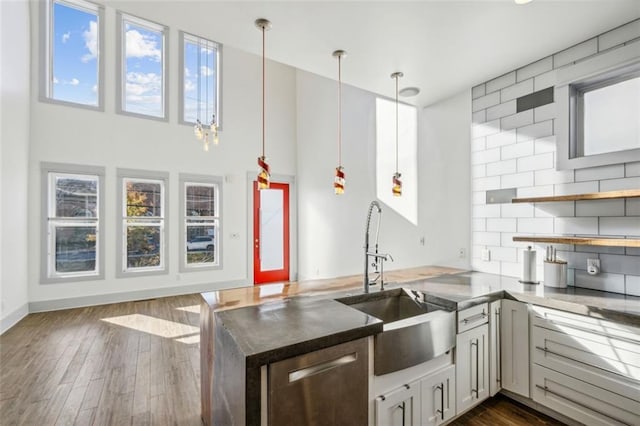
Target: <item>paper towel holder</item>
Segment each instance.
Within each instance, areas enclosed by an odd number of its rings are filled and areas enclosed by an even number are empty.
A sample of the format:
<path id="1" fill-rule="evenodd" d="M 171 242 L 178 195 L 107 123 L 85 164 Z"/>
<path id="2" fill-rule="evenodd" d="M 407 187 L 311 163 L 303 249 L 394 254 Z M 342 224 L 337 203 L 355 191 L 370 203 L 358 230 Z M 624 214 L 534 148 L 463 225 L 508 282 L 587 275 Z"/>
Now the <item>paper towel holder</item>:
<path id="1" fill-rule="evenodd" d="M 531 246 L 528 246 L 526 251 L 523 252 L 523 271 L 522 276 L 519 282 L 523 284 L 536 285 L 540 283 L 536 279 L 536 272 L 537 264 L 536 257 L 537 253 L 534 249 L 533 251 Z"/>

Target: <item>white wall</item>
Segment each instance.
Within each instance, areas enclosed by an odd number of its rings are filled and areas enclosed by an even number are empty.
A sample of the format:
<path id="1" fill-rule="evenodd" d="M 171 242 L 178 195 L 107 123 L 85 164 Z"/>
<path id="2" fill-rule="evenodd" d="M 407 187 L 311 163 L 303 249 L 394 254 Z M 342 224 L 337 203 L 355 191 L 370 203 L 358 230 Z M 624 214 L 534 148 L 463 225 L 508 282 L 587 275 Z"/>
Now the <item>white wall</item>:
<path id="1" fill-rule="evenodd" d="M 320 278 L 362 273 L 364 259 L 363 250 L 366 216 L 369 203 L 375 199 L 375 103 L 376 95 L 347 85 L 343 85 L 343 164 L 346 170 L 346 193 L 341 196 L 334 195 L 332 185 L 337 159 L 337 82 L 298 70 L 297 75 L 299 222 L 299 273 L 301 279 Z M 418 226 L 413 225 L 384 204 L 380 236 L 380 251 L 392 255 L 396 261 L 386 264 L 387 270 L 432 264 L 468 267 L 468 259 L 458 259 L 458 248 L 464 248 L 468 254 L 469 242 L 469 154 L 467 149 L 470 121 L 470 102 L 468 93 L 428 108 L 422 114 L 419 132 L 418 163 L 419 171 Z M 426 244 L 422 246 L 419 239 L 426 236 Z"/>
<path id="2" fill-rule="evenodd" d="M 116 17 L 114 8 L 107 7 L 105 11 L 105 111 L 101 112 L 40 102 L 35 89 L 31 96 L 32 148 L 29 163 L 29 251 L 29 292 L 33 310 L 60 307 L 66 304 L 42 304 L 37 302 L 78 297 L 85 304 L 119 300 L 112 294 L 129 292 L 131 297 L 147 297 L 151 295 L 140 291 L 152 290 L 154 295 L 194 291 L 195 285 L 204 284 L 211 289 L 247 283 L 247 257 L 246 230 L 247 216 L 246 177 L 248 171 L 257 171 L 256 157 L 261 153 L 261 70 L 259 57 L 225 46 L 223 52 L 222 88 L 223 130 L 220 135 L 220 145 L 205 153 L 194 137 L 192 127 L 177 124 L 178 68 L 178 28 L 170 27 L 169 100 L 169 123 L 115 114 L 115 39 Z M 105 280 L 55 284 L 39 284 L 41 232 L 40 227 L 40 165 L 42 161 L 106 166 Z M 169 198 L 168 275 L 116 279 L 115 275 L 116 261 L 116 168 L 129 168 L 170 172 Z M 178 273 L 179 217 L 178 173 L 182 173 L 225 176 L 222 225 L 223 269 L 217 271 Z M 267 62 L 267 156 L 271 159 L 272 173 L 296 175 L 295 69 L 273 62 Z M 38 29 L 36 24 L 32 33 L 32 62 L 38 64 Z M 184 25 L 181 29 L 214 39 L 216 34 L 197 32 Z M 37 88 L 38 72 L 33 72 L 31 86 Z M 231 233 L 238 233 L 240 237 L 232 239 Z M 169 17 L 161 23 L 171 24 Z M 38 18 L 34 9 L 32 19 Z M 88 296 L 105 295 L 98 298 Z"/>
<path id="3" fill-rule="evenodd" d="M 28 260 L 27 255 L 27 193 L 29 138 L 29 75 L 30 71 L 29 54 L 29 2 L 25 0 L 0 2 L 0 136 L 0 183 L 1 187 L 0 206 L 0 334 L 27 313 L 28 292 L 27 281 Z"/>

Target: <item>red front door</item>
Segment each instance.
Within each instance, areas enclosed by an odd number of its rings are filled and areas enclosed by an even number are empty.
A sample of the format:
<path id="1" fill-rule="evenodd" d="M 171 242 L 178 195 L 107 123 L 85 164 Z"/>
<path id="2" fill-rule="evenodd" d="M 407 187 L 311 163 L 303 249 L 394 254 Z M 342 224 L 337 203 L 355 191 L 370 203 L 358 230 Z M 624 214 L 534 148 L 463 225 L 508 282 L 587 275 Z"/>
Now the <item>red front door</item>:
<path id="1" fill-rule="evenodd" d="M 258 284 L 274 282 L 289 281 L 289 185 L 285 183 L 271 183 L 269 189 L 257 190 L 257 182 L 253 182 L 253 236 L 254 248 L 253 252 L 254 266 L 254 283 Z"/>

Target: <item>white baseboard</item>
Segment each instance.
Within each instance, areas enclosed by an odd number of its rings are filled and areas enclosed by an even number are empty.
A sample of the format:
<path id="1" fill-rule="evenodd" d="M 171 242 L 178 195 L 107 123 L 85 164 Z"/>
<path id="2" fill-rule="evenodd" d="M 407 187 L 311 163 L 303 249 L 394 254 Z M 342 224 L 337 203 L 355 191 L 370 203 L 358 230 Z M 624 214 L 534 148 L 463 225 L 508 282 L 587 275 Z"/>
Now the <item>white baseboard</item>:
<path id="1" fill-rule="evenodd" d="M 4 334 L 8 330 L 16 324 L 22 319 L 29 314 L 29 305 L 25 304 L 20 307 L 7 315 L 0 320 L 0 335 Z"/>
<path id="2" fill-rule="evenodd" d="M 190 294 L 241 287 L 251 285 L 245 280 L 238 280 L 221 283 L 215 283 L 197 284 L 174 287 L 141 290 L 128 292 L 115 293 L 60 299 L 30 302 L 28 308 L 28 313 L 52 311 L 66 309 L 133 301 L 162 297 Z"/>

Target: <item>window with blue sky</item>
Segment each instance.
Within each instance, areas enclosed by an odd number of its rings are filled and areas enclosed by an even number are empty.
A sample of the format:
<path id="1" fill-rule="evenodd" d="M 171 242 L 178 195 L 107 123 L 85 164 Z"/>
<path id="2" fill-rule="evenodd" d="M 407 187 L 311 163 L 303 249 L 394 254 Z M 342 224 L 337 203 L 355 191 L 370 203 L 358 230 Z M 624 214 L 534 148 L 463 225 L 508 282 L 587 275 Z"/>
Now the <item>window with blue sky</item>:
<path id="1" fill-rule="evenodd" d="M 122 61 L 123 67 L 121 80 L 123 84 L 122 111 L 137 114 L 161 118 L 165 118 L 165 101 L 164 48 L 166 28 L 150 22 L 128 16 L 122 16 Z"/>
<path id="2" fill-rule="evenodd" d="M 219 64 L 219 45 L 212 41 L 185 33 L 181 33 L 183 48 L 182 66 L 183 72 L 182 88 L 183 109 L 182 122 L 194 124 L 198 118 L 203 123 L 210 123 L 214 114 L 219 124 L 218 106 Z"/>
<path id="3" fill-rule="evenodd" d="M 100 83 L 99 66 L 101 11 L 99 7 L 90 3 L 77 0 L 69 0 L 65 1 L 57 0 L 50 3 L 49 15 L 50 19 L 49 23 L 48 58 L 49 63 L 47 79 L 47 98 L 60 101 L 98 107 L 100 103 L 99 96 L 100 92 L 99 87 Z"/>

